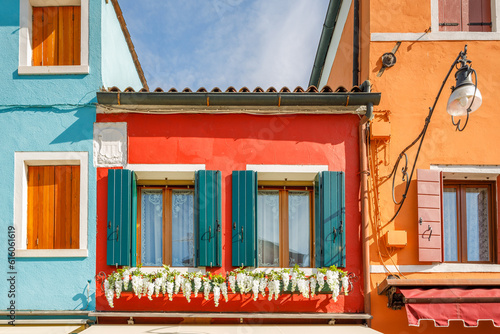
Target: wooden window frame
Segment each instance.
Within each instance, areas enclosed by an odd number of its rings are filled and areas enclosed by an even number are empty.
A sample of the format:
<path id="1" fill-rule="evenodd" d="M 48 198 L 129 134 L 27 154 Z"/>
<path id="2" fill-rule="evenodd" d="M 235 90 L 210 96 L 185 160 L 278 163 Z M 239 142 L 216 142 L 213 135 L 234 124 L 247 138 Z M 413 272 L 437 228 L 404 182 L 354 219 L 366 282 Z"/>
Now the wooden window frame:
<path id="1" fill-rule="evenodd" d="M 301 182 L 295 182 L 293 186 L 268 185 L 272 182 L 259 182 L 258 191 L 264 190 L 279 191 L 279 244 L 280 242 L 279 251 L 279 268 L 286 268 L 290 267 L 289 262 L 289 245 L 288 198 L 289 191 L 299 191 L 303 192 L 305 191 L 309 192 L 309 213 L 310 253 L 310 265 L 308 268 L 315 268 L 314 230 L 314 187 L 310 185 L 300 186 Z M 262 267 L 265 268 L 277 268 L 275 267 Z"/>
<path id="2" fill-rule="evenodd" d="M 485 0 L 489 5 L 489 14 L 490 26 L 486 25 L 481 26 L 476 24 L 471 26 L 469 20 L 470 6 L 466 7 L 469 5 L 468 0 L 456 0 L 460 2 L 458 5 L 461 8 L 457 9 L 460 13 L 459 17 L 461 22 L 441 22 L 441 12 L 443 4 L 441 2 L 445 0 L 436 0 L 438 8 L 438 31 L 441 32 L 486 32 L 486 33 L 494 31 L 494 22 L 493 14 L 495 7 L 491 0 Z M 484 17 L 486 12 L 483 8 L 482 12 Z M 473 0 L 477 2 L 482 0 Z M 472 31 L 470 27 L 474 27 Z M 477 21 L 472 23 L 478 23 Z"/>
<path id="3" fill-rule="evenodd" d="M 496 235 L 497 231 L 496 226 L 496 218 L 495 211 L 496 195 L 495 182 L 487 181 L 465 181 L 443 180 L 443 189 L 448 188 L 452 188 L 457 189 L 457 230 L 457 247 L 458 261 L 445 261 L 444 226 L 443 225 L 442 254 L 443 262 L 450 263 L 468 263 L 487 264 L 496 263 L 496 257 L 495 259 L 496 249 Z M 466 198 L 465 194 L 467 188 L 475 188 L 487 188 L 488 192 L 488 219 L 489 249 L 489 261 L 467 261 L 467 241 L 466 204 Z M 444 204 L 443 206 L 443 223 L 444 225 Z"/>
<path id="4" fill-rule="evenodd" d="M 163 204 L 162 223 L 163 251 L 162 249 L 163 264 L 170 265 L 172 262 L 172 190 L 192 190 L 194 196 L 194 188 L 192 181 L 163 181 L 145 180 L 141 182 L 139 180 L 137 187 L 137 222 L 136 229 L 137 233 L 136 254 L 136 261 L 137 265 L 142 264 L 142 258 L 141 247 L 142 243 L 141 224 L 141 216 L 142 191 L 149 189 L 161 189 L 162 191 Z M 180 267 L 184 269 L 189 267 Z M 146 266 L 149 267 L 156 267 L 154 266 Z"/>

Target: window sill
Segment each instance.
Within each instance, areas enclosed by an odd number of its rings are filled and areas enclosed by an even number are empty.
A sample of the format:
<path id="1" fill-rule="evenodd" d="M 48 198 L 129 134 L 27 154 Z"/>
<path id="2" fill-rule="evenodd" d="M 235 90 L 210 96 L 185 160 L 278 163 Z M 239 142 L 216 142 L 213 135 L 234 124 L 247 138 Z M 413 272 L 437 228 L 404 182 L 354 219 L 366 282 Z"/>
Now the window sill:
<path id="1" fill-rule="evenodd" d="M 394 41 L 450 41 L 485 40 L 500 40 L 500 32 L 442 32 L 420 33 L 371 33 L 371 41 L 385 42 Z"/>
<path id="2" fill-rule="evenodd" d="M 37 249 L 22 250 L 18 249 L 15 253 L 17 258 L 24 258 L 28 257 L 37 258 L 42 258 L 55 257 L 59 258 L 64 257 L 88 257 L 88 249 L 41 249 L 35 250 Z"/>
<path id="3" fill-rule="evenodd" d="M 206 274 L 206 268 L 204 267 L 170 267 L 171 270 L 175 270 L 181 273 L 201 272 L 202 274 Z M 159 270 L 163 270 L 163 267 L 141 267 L 141 271 L 150 274 Z"/>
<path id="4" fill-rule="evenodd" d="M 76 65 L 74 66 L 18 66 L 18 75 L 66 75 L 85 74 L 89 74 L 89 65 Z"/>

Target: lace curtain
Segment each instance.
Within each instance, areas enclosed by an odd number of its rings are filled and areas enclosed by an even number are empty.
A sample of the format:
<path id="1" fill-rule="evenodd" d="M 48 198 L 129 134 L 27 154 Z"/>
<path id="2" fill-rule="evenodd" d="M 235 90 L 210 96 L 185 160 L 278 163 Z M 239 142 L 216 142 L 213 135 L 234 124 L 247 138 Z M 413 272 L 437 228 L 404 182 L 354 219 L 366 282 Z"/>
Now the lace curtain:
<path id="1" fill-rule="evenodd" d="M 489 261 L 489 241 L 488 206 L 488 190 L 485 188 L 467 188 L 466 191 L 467 219 L 467 257 L 468 261 Z"/>
<path id="2" fill-rule="evenodd" d="M 195 252 L 194 237 L 194 195 L 193 191 L 185 190 L 173 190 L 172 195 L 172 266 L 176 267 L 185 266 L 194 266 L 194 256 Z"/>
<path id="3" fill-rule="evenodd" d="M 162 266 L 162 254 L 163 246 L 162 242 L 163 220 L 163 193 L 161 189 L 153 189 L 149 190 L 143 190 L 141 194 L 141 262 L 143 266 Z"/>
<path id="4" fill-rule="evenodd" d="M 290 191 L 288 195 L 288 201 L 289 237 L 289 266 L 292 267 L 297 264 L 301 267 L 310 267 L 310 215 L 309 192 Z"/>
<path id="5" fill-rule="evenodd" d="M 279 267 L 279 191 L 258 191 L 257 211 L 258 233 L 258 265 L 265 267 Z"/>

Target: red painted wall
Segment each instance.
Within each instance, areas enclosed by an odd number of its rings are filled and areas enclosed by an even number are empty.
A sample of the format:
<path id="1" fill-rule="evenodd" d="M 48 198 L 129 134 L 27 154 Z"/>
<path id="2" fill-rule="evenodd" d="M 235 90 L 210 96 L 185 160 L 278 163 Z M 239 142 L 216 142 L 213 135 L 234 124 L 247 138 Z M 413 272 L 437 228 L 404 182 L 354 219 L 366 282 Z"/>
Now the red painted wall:
<path id="1" fill-rule="evenodd" d="M 128 162 L 132 164 L 205 164 L 207 170 L 220 170 L 222 175 L 222 267 L 212 270 L 218 274 L 234 269 L 231 265 L 231 176 L 232 170 L 245 170 L 247 164 L 328 165 L 330 171 L 344 171 L 346 184 L 346 207 L 347 271 L 352 272 L 358 277 L 362 278 L 360 213 L 359 204 L 359 180 L 358 115 L 319 115 L 259 116 L 238 114 L 224 115 L 198 115 L 188 114 L 166 115 L 122 114 L 97 114 L 97 122 L 127 122 L 128 140 Z M 363 312 L 362 279 L 355 283 L 353 292 L 345 297 L 341 295 L 336 303 L 329 295 L 322 295 L 307 299 L 297 295 L 284 295 L 272 303 L 262 297 L 255 303 L 250 296 L 230 295 L 229 303 L 222 301 L 217 309 L 212 301 L 206 301 L 201 297 L 193 298 L 189 304 L 181 294 L 172 301 L 162 298 L 155 298 L 151 301 L 144 297 L 140 299 L 127 292 L 115 302 L 114 310 L 157 311 L 166 310 L 173 311 L 236 312 Z M 107 172 L 107 168 L 97 168 L 97 272 L 111 273 L 115 268 L 106 265 Z M 96 310 L 111 310 L 98 283 Z"/>

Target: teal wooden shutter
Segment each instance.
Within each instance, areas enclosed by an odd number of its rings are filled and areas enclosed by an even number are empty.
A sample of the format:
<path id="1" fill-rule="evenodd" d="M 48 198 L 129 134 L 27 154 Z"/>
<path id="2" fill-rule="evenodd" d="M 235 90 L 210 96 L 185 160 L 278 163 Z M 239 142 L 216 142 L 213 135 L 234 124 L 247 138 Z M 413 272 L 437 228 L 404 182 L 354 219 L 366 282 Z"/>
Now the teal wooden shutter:
<path id="1" fill-rule="evenodd" d="M 197 255 L 197 265 L 210 267 L 221 266 L 222 259 L 221 248 L 221 175 L 220 171 L 203 170 L 195 172 L 195 219 L 197 226 L 197 238 L 198 242 Z"/>
<path id="2" fill-rule="evenodd" d="M 257 267 L 257 173 L 253 171 L 232 171 L 232 267 L 246 266 Z"/>
<path id="3" fill-rule="evenodd" d="M 135 254 L 136 252 L 135 246 L 136 242 L 135 232 L 136 222 L 136 194 L 134 199 L 133 193 L 136 193 L 135 186 L 135 176 L 132 171 L 123 169 L 108 169 L 108 204 L 107 227 L 107 265 L 136 266 Z"/>
<path id="4" fill-rule="evenodd" d="M 316 267 L 328 267 L 334 265 L 338 267 L 345 267 L 346 263 L 345 254 L 345 184 L 343 172 L 337 172 L 325 171 L 318 174 L 316 178 L 315 187 L 315 247 Z"/>

